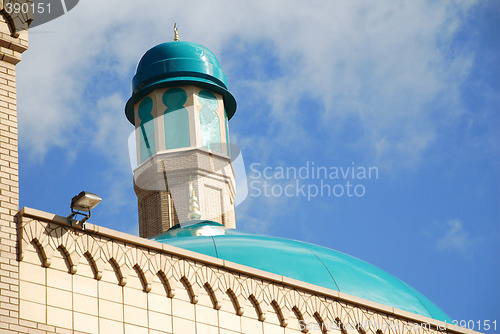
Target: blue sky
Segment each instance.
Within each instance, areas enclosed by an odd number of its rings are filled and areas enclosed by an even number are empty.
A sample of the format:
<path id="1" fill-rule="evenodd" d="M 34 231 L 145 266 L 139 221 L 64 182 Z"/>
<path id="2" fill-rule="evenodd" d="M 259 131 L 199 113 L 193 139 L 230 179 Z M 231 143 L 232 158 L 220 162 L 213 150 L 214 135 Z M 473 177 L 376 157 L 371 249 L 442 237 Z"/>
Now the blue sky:
<path id="1" fill-rule="evenodd" d="M 172 25 L 178 23 L 181 39 L 203 44 L 215 53 L 228 77 L 229 88 L 238 101 L 238 110 L 229 124 L 231 141 L 243 151 L 248 178 L 258 188 L 266 183 L 276 191 L 297 180 L 259 177 L 256 171 L 303 167 L 308 164 L 326 168 L 377 167 L 378 179 L 323 180 L 332 186 L 350 181 L 364 189 L 364 196 L 317 196 L 308 200 L 303 196 L 257 196 L 254 190 L 237 209 L 237 225 L 241 230 L 295 239 L 323 245 L 368 261 L 400 278 L 430 298 L 455 320 L 500 321 L 500 149 L 500 60 L 500 7 L 496 1 L 413 1 L 374 3 L 358 1 L 337 1 L 310 3 L 296 1 L 235 3 L 226 1 L 199 2 L 191 1 L 176 2 L 152 1 L 138 9 L 136 2 L 86 0 L 62 17 L 31 30 L 30 46 L 18 68 L 21 205 L 67 216 L 71 197 L 84 189 L 99 194 L 104 200 L 94 211 L 90 222 L 137 235 L 137 206 L 128 159 L 127 138 L 133 129 L 124 116 L 124 106 L 131 93 L 130 84 L 140 57 L 152 46 L 173 39 Z M 318 186 L 321 180 L 299 180 L 303 185 Z"/>

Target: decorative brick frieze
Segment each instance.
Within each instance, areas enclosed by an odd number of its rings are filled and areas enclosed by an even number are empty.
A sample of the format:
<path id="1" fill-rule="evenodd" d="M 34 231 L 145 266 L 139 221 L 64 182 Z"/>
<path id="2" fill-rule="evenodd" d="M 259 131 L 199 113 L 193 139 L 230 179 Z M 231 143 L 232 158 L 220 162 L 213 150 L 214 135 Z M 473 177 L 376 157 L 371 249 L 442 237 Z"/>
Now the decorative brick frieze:
<path id="1" fill-rule="evenodd" d="M 21 286 L 21 319 L 30 313 L 28 305 L 50 318 L 56 311 L 43 300 L 30 300 L 30 294 L 23 293 L 24 278 L 31 274 L 47 277 L 47 280 L 33 283 L 25 288 L 35 290 L 56 292 L 55 282 L 66 281 L 61 289 L 69 296 L 78 296 L 87 290 L 83 287 L 76 287 L 76 283 L 90 286 L 91 291 L 106 291 L 106 295 L 97 293 L 88 300 L 89 306 L 98 303 L 110 304 L 111 309 L 106 311 L 95 311 L 95 333 L 104 326 L 143 329 L 154 327 L 154 316 L 162 317 L 168 322 L 163 333 L 182 333 L 191 331 L 201 333 L 203 328 L 224 328 L 239 333 L 266 333 L 278 330 L 282 333 L 300 333 L 306 331 L 301 324 L 309 324 L 310 332 L 314 332 L 312 325 L 325 324 L 333 333 L 335 321 L 346 326 L 363 325 L 366 333 L 394 333 L 465 333 L 469 332 L 458 327 L 330 290 L 237 264 L 89 224 L 85 231 L 67 225 L 65 218 L 52 215 L 25 207 L 21 212 L 19 250 Z M 83 311 L 74 309 L 76 305 L 56 306 L 57 311 L 74 315 Z M 132 303 L 127 304 L 124 300 L 133 295 Z M 162 305 L 168 305 L 168 310 L 161 311 Z M 115 297 L 111 296 L 113 288 L 117 291 Z M 48 325 L 61 324 L 48 321 Z M 69 329 L 75 330 L 73 322 Z M 130 318 L 122 315 L 128 312 Z"/>

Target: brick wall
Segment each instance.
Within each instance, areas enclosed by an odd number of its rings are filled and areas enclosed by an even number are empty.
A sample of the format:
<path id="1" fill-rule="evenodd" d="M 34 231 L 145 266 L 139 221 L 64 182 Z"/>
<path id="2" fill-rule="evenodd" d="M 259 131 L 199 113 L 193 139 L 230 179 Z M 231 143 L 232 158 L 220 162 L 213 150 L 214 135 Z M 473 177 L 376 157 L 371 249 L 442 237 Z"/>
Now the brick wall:
<path id="1" fill-rule="evenodd" d="M 352 328 L 345 333 L 361 333 L 382 334 L 391 332 L 428 334 L 447 333 L 476 333 L 455 326 L 327 289 L 226 261 L 89 224 L 84 232 L 78 227 L 69 227 L 65 218 L 24 207 L 21 213 L 20 274 L 20 325 L 36 329 L 41 333 L 143 334 L 210 334 L 302 334 L 299 319 L 309 324 L 309 333 L 326 333 L 319 329 L 319 323 L 329 324 L 329 333 L 342 333 L 330 324 L 339 320 L 343 325 L 373 324 L 363 332 Z M 429 322 L 429 328 L 412 325 Z M 442 332 L 435 329 L 437 325 L 443 327 Z"/>
<path id="2" fill-rule="evenodd" d="M 202 148 L 184 148 L 159 153 L 138 167 L 134 172 L 134 188 L 138 199 L 140 236 L 149 237 L 159 234 L 178 223 L 186 221 L 189 210 L 189 181 L 192 179 L 200 208 L 201 219 L 208 219 L 220 223 L 229 228 L 235 228 L 235 222 L 234 199 L 236 195 L 234 173 L 229 158 L 219 154 L 212 153 Z M 152 189 L 164 189 L 163 191 Z"/>
<path id="3" fill-rule="evenodd" d="M 21 59 L 21 54 L 28 48 L 27 31 L 15 32 L 12 18 L 8 18 L 11 23 L 7 23 L 5 14 L 0 17 L 0 333 L 15 333 L 19 325 L 19 303 L 18 262 L 16 258 L 17 233 L 16 216 L 19 204 L 18 159 L 17 122 L 16 101 L 16 85 L 15 66 Z"/>

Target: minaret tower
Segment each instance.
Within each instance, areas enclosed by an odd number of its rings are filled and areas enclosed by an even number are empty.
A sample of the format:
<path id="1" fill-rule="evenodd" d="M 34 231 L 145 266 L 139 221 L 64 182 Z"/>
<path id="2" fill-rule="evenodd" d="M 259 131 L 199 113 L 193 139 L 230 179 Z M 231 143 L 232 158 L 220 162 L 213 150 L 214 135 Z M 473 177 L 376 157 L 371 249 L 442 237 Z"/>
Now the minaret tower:
<path id="1" fill-rule="evenodd" d="M 139 62 L 132 84 L 132 95 L 126 105 L 125 112 L 128 119 L 135 127 L 137 166 L 134 171 L 134 188 L 138 198 L 139 214 L 139 232 L 142 237 L 150 237 L 161 233 L 177 224 L 193 219 L 191 202 L 196 198 L 199 219 L 215 221 L 229 228 L 235 228 L 234 200 L 235 194 L 234 172 L 231 163 L 230 154 L 228 120 L 235 114 L 236 101 L 227 88 L 226 77 L 215 55 L 208 49 L 198 44 L 180 40 L 175 26 L 175 41 L 159 44 L 146 52 Z"/>

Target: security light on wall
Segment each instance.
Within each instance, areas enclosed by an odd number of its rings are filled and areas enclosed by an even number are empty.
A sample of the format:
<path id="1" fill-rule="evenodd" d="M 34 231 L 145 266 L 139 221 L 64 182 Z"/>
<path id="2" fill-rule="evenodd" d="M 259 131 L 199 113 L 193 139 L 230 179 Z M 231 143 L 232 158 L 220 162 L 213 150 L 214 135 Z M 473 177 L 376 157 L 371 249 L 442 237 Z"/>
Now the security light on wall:
<path id="1" fill-rule="evenodd" d="M 71 204 L 71 208 L 72 212 L 67 218 L 70 225 L 74 222 L 81 225 L 84 231 L 86 222 L 90 218 L 91 214 L 91 210 L 97 206 L 102 200 L 98 195 L 83 191 L 72 198 Z M 72 219 L 77 215 L 81 215 L 84 217 L 79 221 Z"/>

